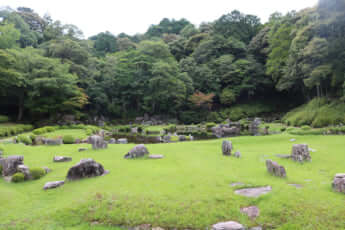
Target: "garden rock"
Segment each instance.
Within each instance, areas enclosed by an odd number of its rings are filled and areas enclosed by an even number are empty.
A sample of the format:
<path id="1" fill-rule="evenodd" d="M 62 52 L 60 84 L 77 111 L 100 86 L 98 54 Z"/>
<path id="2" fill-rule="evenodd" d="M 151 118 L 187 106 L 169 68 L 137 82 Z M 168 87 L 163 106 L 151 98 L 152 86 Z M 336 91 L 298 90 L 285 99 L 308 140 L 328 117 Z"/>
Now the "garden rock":
<path id="1" fill-rule="evenodd" d="M 223 155 L 227 156 L 231 156 L 232 146 L 232 142 L 227 140 L 224 140 L 222 143 L 222 151 Z"/>
<path id="2" fill-rule="evenodd" d="M 169 135 L 165 135 L 167 136 L 163 136 L 163 142 L 165 143 L 169 143 L 171 140 L 171 136 Z"/>
<path id="3" fill-rule="evenodd" d="M 255 206 L 251 206 L 247 207 L 244 207 L 240 209 L 241 213 L 248 214 L 246 215 L 252 219 L 254 219 L 259 216 L 260 212 L 259 213 L 259 208 Z"/>
<path id="4" fill-rule="evenodd" d="M 276 154 L 275 156 L 279 158 L 287 159 L 291 158 L 291 155 L 287 154 Z"/>
<path id="5" fill-rule="evenodd" d="M 149 155 L 148 157 L 151 159 L 161 159 L 165 157 L 162 155 Z"/>
<path id="6" fill-rule="evenodd" d="M 259 135 L 259 127 L 261 123 L 261 119 L 259 118 L 255 118 L 251 123 L 249 126 L 249 130 L 251 134 L 255 136 Z"/>
<path id="7" fill-rule="evenodd" d="M 236 189 L 235 194 L 236 194 L 248 197 L 255 197 L 255 198 L 268 193 L 273 190 L 271 186 L 265 186 L 263 187 L 246 188 L 237 190 Z"/>
<path id="8" fill-rule="evenodd" d="M 31 175 L 29 167 L 24 165 L 18 165 L 17 168 L 17 172 L 20 172 L 24 174 L 24 176 L 25 180 L 29 180 L 32 179 L 32 175 Z"/>
<path id="9" fill-rule="evenodd" d="M 43 189 L 46 190 L 56 188 L 61 186 L 64 185 L 64 181 L 54 181 L 52 182 L 48 182 L 44 185 Z"/>
<path id="10" fill-rule="evenodd" d="M 241 154 L 238 150 L 237 152 L 235 152 L 234 156 L 237 158 L 241 158 Z"/>
<path id="11" fill-rule="evenodd" d="M 0 163 L 2 166 L 2 174 L 4 177 L 9 176 L 11 176 L 17 172 L 18 168 L 18 166 L 23 164 L 24 157 L 22 156 L 9 156 L 9 157 L 1 159 L 0 162 Z"/>
<path id="12" fill-rule="evenodd" d="M 269 173 L 271 173 L 273 175 L 280 177 L 286 177 L 286 172 L 285 168 L 277 163 L 272 161 L 273 160 L 266 160 L 266 167 Z"/>
<path id="13" fill-rule="evenodd" d="M 185 135 L 182 135 L 178 136 L 179 141 L 186 141 L 187 139 Z"/>
<path id="14" fill-rule="evenodd" d="M 89 149 L 87 148 L 78 148 L 78 152 L 88 151 L 87 150 Z"/>
<path id="15" fill-rule="evenodd" d="M 43 144 L 48 145 L 54 146 L 55 145 L 61 145 L 63 144 L 63 140 L 59 138 L 60 139 L 54 139 L 44 138 L 43 139 L 42 138 Z"/>
<path id="16" fill-rule="evenodd" d="M 338 173 L 340 174 L 336 174 L 333 181 L 332 186 L 335 191 L 340 192 L 345 194 L 345 173 Z"/>
<path id="17" fill-rule="evenodd" d="M 127 138 L 121 138 L 117 140 L 117 143 L 120 144 L 128 144 L 128 142 Z"/>
<path id="18" fill-rule="evenodd" d="M 107 143 L 102 136 L 96 135 L 92 135 L 94 136 L 90 136 L 88 141 L 91 145 L 92 143 L 92 147 L 94 150 L 99 149 L 106 149 L 108 147 L 107 144 Z"/>
<path id="19" fill-rule="evenodd" d="M 59 156 L 55 156 L 53 159 L 53 162 L 67 162 L 72 161 L 72 157 Z"/>
<path id="20" fill-rule="evenodd" d="M 294 146 L 293 144 L 292 152 L 291 156 L 294 161 L 302 162 L 305 161 L 310 161 L 311 159 L 310 153 L 309 152 L 308 145 L 304 144 L 295 144 Z"/>
<path id="21" fill-rule="evenodd" d="M 245 227 L 241 224 L 237 222 L 233 221 L 230 221 L 226 222 L 221 222 L 216 224 L 212 226 L 212 230 L 245 230 Z"/>
<path id="22" fill-rule="evenodd" d="M 52 171 L 50 168 L 46 167 L 42 167 L 46 174 L 47 174 Z"/>
<path id="23" fill-rule="evenodd" d="M 136 127 L 132 128 L 131 129 L 131 133 L 134 134 L 138 133 L 138 128 Z"/>
<path id="24" fill-rule="evenodd" d="M 132 148 L 132 149 L 123 157 L 127 159 L 136 158 L 142 157 L 149 154 L 149 152 L 147 148 L 146 148 L 144 144 L 139 144 L 141 145 L 138 145 Z"/>
<path id="25" fill-rule="evenodd" d="M 69 169 L 67 176 L 67 179 L 70 180 L 76 180 L 84 178 L 94 177 L 103 175 L 103 174 L 107 172 L 105 171 L 103 166 L 92 159 L 82 159 L 81 161 Z"/>
<path id="26" fill-rule="evenodd" d="M 293 138 L 289 140 L 291 141 L 289 142 L 293 142 L 297 140 Z"/>
<path id="27" fill-rule="evenodd" d="M 108 143 L 111 144 L 116 144 L 116 139 L 115 138 L 111 138 Z"/>

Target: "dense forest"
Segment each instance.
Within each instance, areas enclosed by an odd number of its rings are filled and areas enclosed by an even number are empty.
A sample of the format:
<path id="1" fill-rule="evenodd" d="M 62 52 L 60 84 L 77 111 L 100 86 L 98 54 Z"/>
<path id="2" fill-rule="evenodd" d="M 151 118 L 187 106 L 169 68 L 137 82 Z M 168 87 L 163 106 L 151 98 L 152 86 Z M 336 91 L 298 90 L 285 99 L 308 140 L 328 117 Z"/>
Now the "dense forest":
<path id="1" fill-rule="evenodd" d="M 197 27 L 186 20 L 163 19 L 158 25 L 151 25 L 145 33 L 132 36 L 123 33 L 116 36 L 108 32 L 103 32 L 85 39 L 81 30 L 75 25 L 65 25 L 47 15 L 42 17 L 29 8 L 21 7 L 16 10 L 4 9 L 0 12 L 0 112 L 17 120 L 35 121 L 41 119 L 56 119 L 63 114 L 73 114 L 82 119 L 89 117 L 102 116 L 112 119 L 127 119 L 146 114 L 171 116 L 185 123 L 199 122 L 203 120 L 216 121 L 230 117 L 228 112 L 238 105 L 250 103 L 269 107 L 268 111 L 280 112 L 307 102 L 316 97 L 325 97 L 331 100 L 345 100 L 345 0 L 320 0 L 317 6 L 297 12 L 290 12 L 285 15 L 273 13 L 267 23 L 262 24 L 257 16 L 249 15 L 236 11 L 224 15 L 212 22 L 204 23 Z"/>

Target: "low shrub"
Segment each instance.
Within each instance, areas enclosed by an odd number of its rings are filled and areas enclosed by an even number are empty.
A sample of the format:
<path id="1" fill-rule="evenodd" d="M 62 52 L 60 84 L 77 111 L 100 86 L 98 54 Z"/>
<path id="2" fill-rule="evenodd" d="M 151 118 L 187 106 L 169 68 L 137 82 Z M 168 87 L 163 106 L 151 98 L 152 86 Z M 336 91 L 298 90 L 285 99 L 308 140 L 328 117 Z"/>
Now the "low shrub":
<path id="1" fill-rule="evenodd" d="M 213 122 L 208 122 L 210 123 L 206 123 L 206 127 L 207 129 L 211 129 L 213 127 L 217 125 L 217 124 Z"/>
<path id="2" fill-rule="evenodd" d="M 71 135 L 67 135 L 63 136 L 63 143 L 66 144 L 74 144 L 75 142 L 75 138 Z"/>
<path id="3" fill-rule="evenodd" d="M 305 125 L 301 127 L 301 130 L 306 131 L 311 130 L 311 127 L 307 125 Z"/>
<path id="4" fill-rule="evenodd" d="M 8 116 L 2 115 L 0 115 L 0 123 L 4 123 L 9 121 L 9 120 Z"/>
<path id="5" fill-rule="evenodd" d="M 12 177 L 11 181 L 15 183 L 23 182 L 25 179 L 25 175 L 23 173 L 17 172 L 19 173 L 15 173 Z"/>
<path id="6" fill-rule="evenodd" d="M 19 135 L 17 139 L 20 143 L 23 143 L 27 145 L 31 145 L 32 143 L 32 139 L 27 135 Z"/>
<path id="7" fill-rule="evenodd" d="M 170 125 L 166 127 L 163 129 L 167 132 L 172 132 L 170 133 L 176 132 L 177 128 L 176 125 Z"/>
<path id="8" fill-rule="evenodd" d="M 39 179 L 45 175 L 46 174 L 44 169 L 42 168 L 30 168 L 30 173 L 32 177 L 34 180 Z"/>
<path id="9" fill-rule="evenodd" d="M 0 176 L 2 173 L 2 165 L 0 165 Z"/>

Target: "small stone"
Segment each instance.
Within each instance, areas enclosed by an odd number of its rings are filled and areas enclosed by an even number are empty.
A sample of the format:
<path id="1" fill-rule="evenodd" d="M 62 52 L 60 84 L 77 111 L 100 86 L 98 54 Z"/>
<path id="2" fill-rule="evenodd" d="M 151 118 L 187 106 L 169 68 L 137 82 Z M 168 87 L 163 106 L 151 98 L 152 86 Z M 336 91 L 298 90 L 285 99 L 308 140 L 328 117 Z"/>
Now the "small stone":
<path id="1" fill-rule="evenodd" d="M 94 150 L 101 149 L 105 149 L 109 146 L 107 146 L 107 142 L 105 141 L 104 140 L 103 136 L 95 135 L 88 137 L 88 141 L 91 145 L 92 143 L 92 147 Z"/>
<path id="2" fill-rule="evenodd" d="M 55 156 L 53 159 L 53 162 L 67 162 L 72 161 L 72 157 L 59 156 Z"/>
<path id="3" fill-rule="evenodd" d="M 241 154 L 238 150 L 236 153 L 235 151 L 234 157 L 239 158 L 241 158 Z"/>
<path id="4" fill-rule="evenodd" d="M 235 193 L 236 194 L 248 197 L 258 197 L 262 195 L 266 194 L 272 191 L 272 187 L 270 186 L 267 186 L 263 187 L 247 188 L 236 190 Z"/>
<path id="5" fill-rule="evenodd" d="M 248 207 L 244 207 L 240 209 L 241 212 L 248 215 L 248 217 L 252 218 L 253 219 L 254 219 L 259 216 L 260 212 L 258 207 L 254 206 L 250 206 Z"/>
<path id="6" fill-rule="evenodd" d="M 297 140 L 293 138 L 289 140 L 291 141 L 289 142 L 293 142 Z"/>
<path id="7" fill-rule="evenodd" d="M 111 138 L 108 143 L 111 144 L 116 144 L 116 139 L 115 138 Z"/>
<path id="8" fill-rule="evenodd" d="M 56 188 L 61 186 L 64 185 L 64 181 L 55 181 L 53 182 L 47 182 L 44 186 L 43 188 L 44 190 Z"/>
<path id="9" fill-rule="evenodd" d="M 231 183 L 230 186 L 233 187 L 246 185 L 244 183 L 240 182 L 233 182 L 235 183 Z"/>
<path id="10" fill-rule="evenodd" d="M 161 155 L 152 155 L 152 154 L 148 156 L 150 159 L 161 159 L 165 156 Z"/>
<path id="11" fill-rule="evenodd" d="M 275 156 L 279 158 L 287 159 L 291 158 L 291 155 L 287 154 L 276 154 Z"/>
<path id="12" fill-rule="evenodd" d="M 7 176 L 11 176 L 17 172 L 18 171 L 17 167 L 20 165 L 24 165 L 23 164 L 24 157 L 22 156 L 17 156 L 13 155 L 15 156 L 8 156 L 10 157 L 0 159 L 0 165 L 2 165 L 2 176 L 6 177 Z"/>
<path id="13" fill-rule="evenodd" d="M 241 224 L 237 222 L 233 221 L 230 221 L 226 222 L 221 222 L 216 224 L 212 226 L 212 230 L 245 230 L 245 227 Z"/>
<path id="14" fill-rule="evenodd" d="M 78 151 L 79 152 L 87 151 L 89 149 L 87 148 L 79 148 Z"/>
<path id="15" fill-rule="evenodd" d="M 42 167 L 44 170 L 46 174 L 47 174 L 52 171 L 50 168 L 46 167 Z"/>

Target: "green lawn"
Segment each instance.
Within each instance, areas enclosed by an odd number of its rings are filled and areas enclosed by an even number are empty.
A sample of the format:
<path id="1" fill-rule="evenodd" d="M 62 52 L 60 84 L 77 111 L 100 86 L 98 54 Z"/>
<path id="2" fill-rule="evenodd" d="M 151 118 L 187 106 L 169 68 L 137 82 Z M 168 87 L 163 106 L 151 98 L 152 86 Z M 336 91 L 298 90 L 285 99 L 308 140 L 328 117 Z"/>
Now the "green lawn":
<path id="1" fill-rule="evenodd" d="M 90 229 L 103 230 L 117 228 L 105 226 L 135 226 L 146 223 L 165 228 L 192 229 L 204 229 L 220 221 L 234 220 L 249 226 L 263 225 L 268 229 L 292 230 L 309 229 L 345 229 L 345 194 L 332 192 L 331 183 L 334 175 L 345 171 L 345 136 L 304 136 L 276 135 L 257 137 L 241 137 L 231 138 L 235 149 L 241 151 L 243 158 L 239 159 L 221 156 L 221 140 L 201 141 L 164 144 L 146 145 L 152 154 L 164 154 L 166 158 L 159 160 L 126 160 L 122 157 L 133 145 L 111 145 L 105 150 L 80 152 L 76 150 L 84 145 L 43 146 L 5 145 L 5 155 L 24 154 L 24 163 L 30 167 L 49 166 L 53 171 L 39 180 L 15 184 L 0 180 L 0 229 L 69 229 L 73 230 Z M 63 180 L 69 168 L 83 158 L 93 158 L 111 172 L 106 176 L 67 183 L 59 189 L 45 191 L 41 189 L 47 181 Z M 293 143 L 307 143 L 317 152 L 312 153 L 312 163 L 299 164 L 286 159 L 278 159 L 274 155 L 280 153 L 290 153 Z M 274 190 L 270 193 L 258 198 L 246 198 L 234 194 L 235 188 L 228 186 L 233 182 L 241 182 L 252 185 L 271 185 Z M 266 172 L 265 159 L 272 159 L 285 166 L 287 171 L 287 179 L 276 178 Z M 240 208 L 256 204 L 260 209 L 260 216 L 254 221 L 240 213 Z M 61 163 L 52 163 L 53 155 L 73 156 L 73 162 Z M 287 183 L 301 184 L 303 188 L 297 189 Z M 297 142 L 288 141 L 294 137 Z"/>

